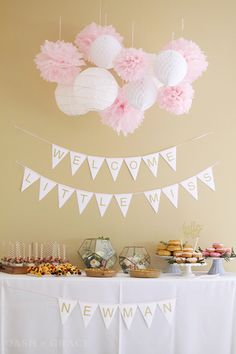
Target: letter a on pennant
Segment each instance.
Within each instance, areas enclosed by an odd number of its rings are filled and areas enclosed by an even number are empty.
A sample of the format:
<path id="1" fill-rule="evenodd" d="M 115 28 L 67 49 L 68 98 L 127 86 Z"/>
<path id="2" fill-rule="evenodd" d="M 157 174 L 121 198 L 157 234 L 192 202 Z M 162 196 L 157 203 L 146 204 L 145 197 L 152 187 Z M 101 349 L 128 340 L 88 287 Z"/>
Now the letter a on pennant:
<path id="1" fill-rule="evenodd" d="M 139 308 L 142 314 L 148 328 L 150 328 L 152 323 L 156 308 L 156 302 L 151 302 L 153 303 L 142 303 L 138 305 Z"/>
<path id="2" fill-rule="evenodd" d="M 84 213 L 83 212 L 87 206 L 92 197 L 93 197 L 93 193 L 91 192 L 80 190 L 76 190 L 77 198 L 79 209 L 80 214 Z"/>
<path id="3" fill-rule="evenodd" d="M 60 185 L 59 183 L 58 188 L 58 198 L 59 208 L 60 208 L 67 202 L 74 192 L 75 190 L 72 188 L 64 185 Z"/>
<path id="4" fill-rule="evenodd" d="M 156 213 L 158 213 L 160 200 L 161 190 L 162 189 L 155 189 L 157 190 L 153 190 L 144 192 L 145 195 L 148 201 Z"/>
<path id="5" fill-rule="evenodd" d="M 200 180 L 211 189 L 214 191 L 216 190 L 215 188 L 215 184 L 214 179 L 212 167 L 209 168 L 201 172 L 197 175 L 198 179 Z"/>
<path id="6" fill-rule="evenodd" d="M 39 200 L 41 200 L 56 186 L 56 182 L 53 181 L 42 176 L 40 178 L 40 183 L 39 196 Z"/>
<path id="7" fill-rule="evenodd" d="M 95 195 L 97 202 L 101 217 L 103 217 L 110 203 L 113 196 L 112 194 L 102 194 L 96 193 Z"/>
<path id="8" fill-rule="evenodd" d="M 109 328 L 111 323 L 113 319 L 118 306 L 117 304 L 102 304 L 104 305 L 99 305 L 102 317 L 104 321 L 104 323 L 107 329 Z"/>
<path id="9" fill-rule="evenodd" d="M 121 314 L 122 317 L 127 328 L 128 329 L 130 329 L 131 326 L 134 318 L 137 307 L 137 304 L 121 304 L 123 305 L 119 305 L 120 310 Z"/>
<path id="10" fill-rule="evenodd" d="M 52 168 L 54 169 L 64 158 L 68 153 L 70 151 L 66 149 L 57 145 L 53 144 L 52 147 Z"/>
<path id="11" fill-rule="evenodd" d="M 176 170 L 176 146 L 162 151 L 160 153 L 161 155 L 164 159 L 175 172 Z"/>
<path id="12" fill-rule="evenodd" d="M 132 198 L 132 194 L 115 194 L 114 196 L 124 217 L 126 217 L 129 207 Z"/>
<path id="13" fill-rule="evenodd" d="M 21 192 L 22 192 L 30 186 L 41 177 L 37 174 L 37 173 L 26 167 L 25 166 L 23 179 L 22 183 Z"/>
<path id="14" fill-rule="evenodd" d="M 178 195 L 179 185 L 177 184 L 169 186 L 168 187 L 162 188 L 162 191 L 173 205 L 177 208 L 178 206 Z"/>
<path id="15" fill-rule="evenodd" d="M 75 307 L 77 303 L 77 301 L 73 300 L 66 299 L 60 298 L 58 300 L 60 315 L 62 324 L 64 324 L 67 320 L 71 314 Z"/>

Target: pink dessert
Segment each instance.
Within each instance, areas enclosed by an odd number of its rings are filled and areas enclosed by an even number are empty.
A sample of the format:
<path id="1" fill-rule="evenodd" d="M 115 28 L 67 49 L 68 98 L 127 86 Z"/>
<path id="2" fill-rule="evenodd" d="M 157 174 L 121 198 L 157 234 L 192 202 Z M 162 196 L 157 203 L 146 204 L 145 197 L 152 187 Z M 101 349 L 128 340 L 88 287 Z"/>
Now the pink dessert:
<path id="1" fill-rule="evenodd" d="M 205 249 L 207 250 L 205 251 L 210 252 L 215 252 L 215 248 L 211 247 Z"/>
<path id="2" fill-rule="evenodd" d="M 223 248 L 224 246 L 222 243 L 216 242 L 212 244 L 213 247 L 218 249 L 219 248 Z"/>
<path id="3" fill-rule="evenodd" d="M 210 255 L 210 257 L 221 257 L 221 253 L 217 252 L 211 252 Z"/>
<path id="4" fill-rule="evenodd" d="M 203 251 L 202 255 L 205 257 L 209 257 L 210 256 L 210 252 L 204 251 Z"/>

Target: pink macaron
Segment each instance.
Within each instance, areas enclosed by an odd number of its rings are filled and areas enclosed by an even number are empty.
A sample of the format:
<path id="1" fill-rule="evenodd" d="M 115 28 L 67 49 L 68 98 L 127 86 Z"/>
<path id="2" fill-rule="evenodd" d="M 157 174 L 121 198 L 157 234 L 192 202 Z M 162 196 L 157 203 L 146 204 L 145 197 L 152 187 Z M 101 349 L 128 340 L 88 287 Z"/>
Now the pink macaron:
<path id="1" fill-rule="evenodd" d="M 204 257 L 209 257 L 210 255 L 210 253 L 206 251 L 203 251 L 202 254 Z"/>
<path id="2" fill-rule="evenodd" d="M 212 244 L 213 247 L 218 249 L 219 248 L 223 248 L 224 246 L 222 243 L 216 242 Z"/>
<path id="3" fill-rule="evenodd" d="M 211 252 L 210 255 L 210 257 L 221 257 L 221 253 L 217 252 Z"/>
<path id="4" fill-rule="evenodd" d="M 207 250 L 205 251 L 210 252 L 215 252 L 215 248 L 211 247 L 205 249 Z"/>

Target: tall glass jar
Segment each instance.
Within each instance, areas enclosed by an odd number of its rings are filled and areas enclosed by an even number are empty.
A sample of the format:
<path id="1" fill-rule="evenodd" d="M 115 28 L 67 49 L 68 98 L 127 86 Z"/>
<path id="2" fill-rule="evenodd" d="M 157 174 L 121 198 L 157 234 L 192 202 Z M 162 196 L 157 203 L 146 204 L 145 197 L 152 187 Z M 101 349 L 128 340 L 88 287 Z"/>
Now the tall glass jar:
<path id="1" fill-rule="evenodd" d="M 145 269 L 150 268 L 150 256 L 147 251 L 145 247 L 137 246 L 126 246 L 122 251 L 119 257 L 119 263 L 124 273 L 129 273 L 127 272 L 131 269 Z"/>

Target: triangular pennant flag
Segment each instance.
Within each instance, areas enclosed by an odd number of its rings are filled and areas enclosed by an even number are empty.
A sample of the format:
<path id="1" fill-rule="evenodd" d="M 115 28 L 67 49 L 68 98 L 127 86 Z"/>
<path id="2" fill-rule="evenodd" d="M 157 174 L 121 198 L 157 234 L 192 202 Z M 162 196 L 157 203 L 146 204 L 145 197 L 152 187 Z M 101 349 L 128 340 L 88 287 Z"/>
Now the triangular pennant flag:
<path id="1" fill-rule="evenodd" d="M 168 186 L 164 188 L 162 188 L 162 191 L 170 201 L 177 209 L 178 205 L 178 195 L 179 185 L 177 184 L 173 184 L 175 185 Z"/>
<path id="2" fill-rule="evenodd" d="M 78 170 L 81 166 L 85 160 L 87 156 L 83 154 L 72 151 L 70 151 L 70 155 L 71 169 L 72 175 L 74 175 Z"/>
<path id="3" fill-rule="evenodd" d="M 198 192 L 197 179 L 196 175 L 185 180 L 180 183 L 186 191 L 190 193 L 194 199 L 198 200 Z"/>
<path id="4" fill-rule="evenodd" d="M 118 175 L 123 162 L 123 158 L 106 158 L 106 162 L 110 171 L 111 174 L 114 181 L 116 181 Z"/>
<path id="5" fill-rule="evenodd" d="M 134 180 L 136 180 L 138 174 L 141 161 L 141 157 L 132 157 L 130 158 L 126 158 L 124 159 L 129 170 Z"/>
<path id="6" fill-rule="evenodd" d="M 108 329 L 113 319 L 118 306 L 117 304 L 102 304 L 104 305 L 99 305 L 102 317 L 104 321 L 104 323 L 107 329 Z"/>
<path id="7" fill-rule="evenodd" d="M 88 159 L 88 163 L 90 168 L 91 175 L 93 179 L 94 180 L 102 165 L 104 161 L 105 157 L 88 156 L 87 159 Z"/>
<path id="8" fill-rule="evenodd" d="M 101 217 L 103 217 L 110 203 L 113 196 L 112 194 L 101 194 L 97 193 L 95 194 L 97 202 Z"/>
<path id="9" fill-rule="evenodd" d="M 159 158 L 159 153 L 153 153 L 155 154 L 150 154 L 142 157 L 143 160 L 150 170 L 155 177 L 157 177 L 158 166 Z"/>
<path id="10" fill-rule="evenodd" d="M 124 217 L 126 217 L 129 207 L 132 198 L 132 194 L 115 194 L 114 196 Z"/>
<path id="11" fill-rule="evenodd" d="M 91 192 L 80 190 L 76 190 L 77 198 L 79 209 L 80 215 L 84 211 L 92 197 L 93 197 L 93 193 Z"/>
<path id="12" fill-rule="evenodd" d="M 160 153 L 161 155 L 164 159 L 175 172 L 176 170 L 176 146 L 162 151 Z"/>
<path id="13" fill-rule="evenodd" d="M 42 176 L 40 178 L 39 198 L 39 200 L 41 200 L 55 187 L 57 183 L 49 179 Z"/>
<path id="14" fill-rule="evenodd" d="M 80 307 L 85 328 L 87 327 L 95 312 L 97 308 L 98 304 L 92 303 L 79 302 Z"/>
<path id="15" fill-rule="evenodd" d="M 60 162 L 64 159 L 64 157 L 68 154 L 69 150 L 54 144 L 52 144 L 52 168 L 55 168 L 59 163 Z"/>
<path id="16" fill-rule="evenodd" d="M 210 167 L 203 171 L 199 173 L 198 173 L 197 177 L 205 184 L 211 189 L 214 191 L 216 190 L 215 188 L 215 184 L 214 179 L 212 167 Z"/>
<path id="17" fill-rule="evenodd" d="M 148 201 L 156 213 L 158 212 L 159 208 L 160 199 L 161 193 L 161 189 L 155 189 L 157 190 L 152 190 L 144 192 L 145 195 Z"/>
<path id="18" fill-rule="evenodd" d="M 158 301 L 157 303 L 160 309 L 166 318 L 169 323 L 171 324 L 173 320 L 174 316 L 176 301 L 176 299 L 169 299 L 171 300 L 166 299 L 168 300 Z"/>
<path id="19" fill-rule="evenodd" d="M 64 324 L 67 320 L 68 318 L 71 314 L 77 303 L 77 301 L 68 299 L 59 298 L 58 300 L 59 308 L 61 319 L 62 324 Z"/>
<path id="20" fill-rule="evenodd" d="M 156 308 L 156 302 L 152 302 L 150 303 L 142 303 L 138 304 L 138 306 L 141 312 L 146 323 L 148 328 L 150 328 L 152 323 Z"/>
<path id="21" fill-rule="evenodd" d="M 119 305 L 121 315 L 128 330 L 129 329 L 130 329 L 132 323 L 134 318 L 135 313 L 137 308 L 137 304 L 121 304 L 123 305 Z"/>
<path id="22" fill-rule="evenodd" d="M 72 188 L 64 185 L 58 184 L 58 196 L 59 208 L 61 208 L 69 199 L 72 195 L 74 193 L 75 189 Z"/>
<path id="23" fill-rule="evenodd" d="M 36 181 L 40 178 L 40 177 L 41 176 L 32 170 L 26 167 L 25 166 L 24 173 L 24 174 L 22 182 L 21 192 L 22 192 L 30 186 Z"/>

